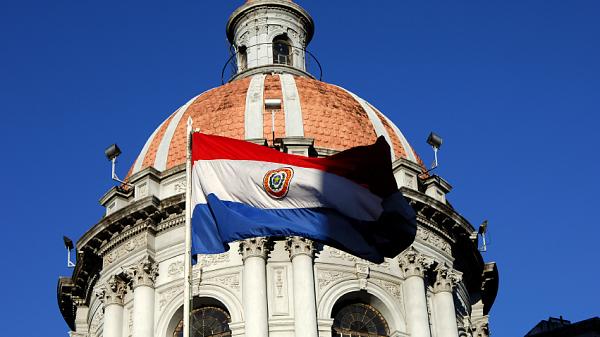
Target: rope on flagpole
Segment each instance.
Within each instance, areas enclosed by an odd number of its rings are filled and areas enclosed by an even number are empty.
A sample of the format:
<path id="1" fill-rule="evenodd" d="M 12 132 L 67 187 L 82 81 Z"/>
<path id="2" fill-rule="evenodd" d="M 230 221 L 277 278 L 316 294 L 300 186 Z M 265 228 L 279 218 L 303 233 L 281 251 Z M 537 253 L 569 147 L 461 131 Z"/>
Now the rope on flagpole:
<path id="1" fill-rule="evenodd" d="M 192 298 L 192 293 L 191 289 L 192 283 L 191 245 L 191 217 L 192 213 L 191 208 L 192 172 L 192 156 L 191 152 L 192 142 L 192 119 L 190 116 L 187 121 L 187 140 L 186 163 L 186 193 L 185 216 L 185 250 L 184 265 L 184 306 L 183 329 L 183 337 L 190 337 L 191 329 L 190 322 Z"/>

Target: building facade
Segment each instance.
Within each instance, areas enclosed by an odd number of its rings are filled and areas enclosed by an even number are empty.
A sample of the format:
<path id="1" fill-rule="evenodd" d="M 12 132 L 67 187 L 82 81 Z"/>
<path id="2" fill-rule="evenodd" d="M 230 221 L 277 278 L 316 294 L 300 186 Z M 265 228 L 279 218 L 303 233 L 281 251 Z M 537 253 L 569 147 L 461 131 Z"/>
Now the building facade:
<path id="1" fill-rule="evenodd" d="M 255 238 L 232 243 L 229 252 L 216 255 L 200 255 L 193 269 L 193 295 L 192 336 L 261 336 L 282 337 L 339 336 L 484 337 L 489 335 L 488 315 L 498 289 L 498 273 L 495 263 L 485 263 L 477 248 L 477 230 L 447 202 L 446 195 L 452 187 L 440 177 L 425 174 L 425 167 L 397 126 L 374 106 L 346 89 L 320 81 L 309 70 L 311 54 L 306 51 L 314 32 L 313 19 L 301 6 L 289 0 L 252 0 L 246 2 L 231 15 L 227 24 L 227 36 L 232 46 L 232 75 L 225 84 L 194 97 L 168 117 L 150 136 L 132 166 L 127 178 L 132 187 L 118 186 L 111 189 L 101 199 L 106 215 L 77 241 L 77 261 L 72 276 L 59 278 L 58 299 L 60 310 L 74 337 L 173 337 L 182 334 L 184 246 L 186 120 L 191 116 L 195 127 L 206 133 L 242 139 L 298 155 L 327 156 L 350 147 L 374 143 L 378 136 L 384 136 L 391 146 L 394 174 L 400 188 L 418 215 L 418 231 L 414 244 L 398 256 L 379 264 L 370 263 L 344 252 L 300 237 L 278 238 Z"/>

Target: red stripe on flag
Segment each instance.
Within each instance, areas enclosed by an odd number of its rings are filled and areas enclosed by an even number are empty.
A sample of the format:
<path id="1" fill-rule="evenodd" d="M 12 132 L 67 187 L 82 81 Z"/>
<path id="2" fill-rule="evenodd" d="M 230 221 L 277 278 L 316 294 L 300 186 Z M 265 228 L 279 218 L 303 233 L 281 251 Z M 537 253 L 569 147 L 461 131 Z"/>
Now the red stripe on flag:
<path id="1" fill-rule="evenodd" d="M 355 147 L 325 158 L 313 158 L 284 153 L 268 147 L 230 138 L 199 133 L 194 133 L 192 139 L 192 162 L 200 160 L 237 160 L 260 161 L 317 169 L 344 177 L 366 187 L 373 193 L 383 198 L 397 191 L 398 189 L 393 175 L 390 150 L 389 146 L 383 137 L 379 137 L 373 145 Z"/>

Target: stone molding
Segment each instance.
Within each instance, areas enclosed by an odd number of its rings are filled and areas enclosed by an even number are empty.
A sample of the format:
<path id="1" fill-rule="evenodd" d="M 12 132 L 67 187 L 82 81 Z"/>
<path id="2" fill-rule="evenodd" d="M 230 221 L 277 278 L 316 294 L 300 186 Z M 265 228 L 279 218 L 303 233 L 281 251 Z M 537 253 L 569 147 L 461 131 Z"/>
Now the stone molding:
<path id="1" fill-rule="evenodd" d="M 272 241 L 264 237 L 255 238 L 247 239 L 240 241 L 239 247 L 239 251 L 244 261 L 250 257 L 258 257 L 262 258 L 266 260 L 268 255 L 272 248 Z"/>
<path id="2" fill-rule="evenodd" d="M 125 295 L 127 291 L 127 284 L 125 280 L 119 275 L 113 275 L 101 286 L 96 290 L 96 295 L 99 299 L 104 305 L 106 308 L 108 305 L 115 304 L 123 306 L 123 300 Z"/>
<path id="3" fill-rule="evenodd" d="M 490 333 L 489 330 L 489 326 L 487 317 L 485 317 L 472 325 L 472 336 L 475 337 L 489 337 Z"/>
<path id="4" fill-rule="evenodd" d="M 123 271 L 130 283 L 132 289 L 142 286 L 154 287 L 155 282 L 158 275 L 158 265 L 151 256 L 145 256 L 133 265 L 128 267 L 124 267 Z"/>
<path id="5" fill-rule="evenodd" d="M 442 263 L 437 266 L 434 271 L 436 276 L 435 281 L 433 288 L 434 293 L 443 292 L 452 292 L 454 288 L 462 279 L 462 273 L 459 272 L 449 267 L 446 263 Z"/>
<path id="6" fill-rule="evenodd" d="M 424 278 L 426 271 L 430 268 L 433 263 L 433 259 L 421 253 L 411 246 L 401 254 L 398 259 L 401 270 L 405 278 L 416 276 L 422 278 Z"/>
<path id="7" fill-rule="evenodd" d="M 297 236 L 292 236 L 294 237 L 289 237 L 286 241 L 286 249 L 289 253 L 291 261 L 295 256 L 302 255 L 306 255 L 312 258 L 314 257 L 315 248 L 314 247 L 314 243 L 312 240 Z"/>

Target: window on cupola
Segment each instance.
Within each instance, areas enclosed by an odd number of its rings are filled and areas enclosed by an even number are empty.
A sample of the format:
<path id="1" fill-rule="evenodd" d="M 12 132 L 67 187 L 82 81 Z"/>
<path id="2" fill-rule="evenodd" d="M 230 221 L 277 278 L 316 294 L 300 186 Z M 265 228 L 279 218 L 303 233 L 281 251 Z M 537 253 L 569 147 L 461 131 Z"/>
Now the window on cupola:
<path id="1" fill-rule="evenodd" d="M 278 36 L 274 38 L 273 43 L 273 63 L 276 64 L 292 65 L 292 54 L 291 49 L 292 49 L 290 41 L 287 35 L 283 34 Z"/>
<path id="2" fill-rule="evenodd" d="M 247 50 L 246 46 L 238 46 L 238 50 L 237 55 L 238 61 L 239 71 L 243 71 L 247 69 Z"/>

